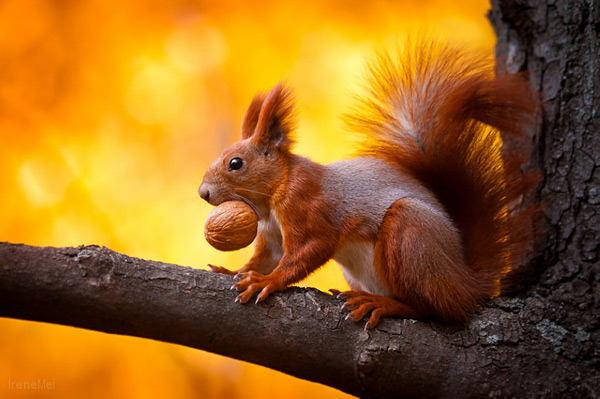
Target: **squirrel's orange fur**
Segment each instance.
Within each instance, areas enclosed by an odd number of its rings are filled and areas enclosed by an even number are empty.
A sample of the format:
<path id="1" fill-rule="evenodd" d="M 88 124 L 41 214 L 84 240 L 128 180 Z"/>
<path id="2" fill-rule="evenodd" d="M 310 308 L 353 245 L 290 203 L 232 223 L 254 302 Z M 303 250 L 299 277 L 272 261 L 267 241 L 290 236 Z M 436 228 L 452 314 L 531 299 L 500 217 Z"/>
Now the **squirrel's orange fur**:
<path id="1" fill-rule="evenodd" d="M 503 151 L 496 129 L 513 141 L 523 139 L 536 105 L 526 81 L 519 75 L 495 75 L 489 62 L 437 42 L 407 48 L 397 61 L 383 54 L 371 69 L 370 92 L 348 121 L 368 137 L 356 158 L 324 166 L 292 153 L 293 107 L 291 92 L 281 84 L 252 101 L 242 124 L 242 140 L 227 149 L 210 167 L 199 190 L 201 196 L 214 205 L 229 200 L 243 200 L 252 206 L 260 218 L 254 256 L 236 275 L 242 278 L 234 287 L 241 292 L 237 299 L 244 303 L 259 290 L 257 301 L 264 300 L 269 294 L 301 280 L 332 258 L 341 264 L 352 291 L 338 294 L 345 296 L 355 322 L 372 312 L 367 326 L 373 328 L 382 316 L 421 318 L 431 315 L 450 321 L 464 321 L 479 303 L 498 291 L 498 282 L 511 264 L 520 261 L 532 238 L 531 211 L 524 209 L 523 200 L 537 180 L 535 174 L 522 173 L 521 166 L 526 159 L 521 153 Z M 215 266 L 216 271 L 234 273 Z"/>

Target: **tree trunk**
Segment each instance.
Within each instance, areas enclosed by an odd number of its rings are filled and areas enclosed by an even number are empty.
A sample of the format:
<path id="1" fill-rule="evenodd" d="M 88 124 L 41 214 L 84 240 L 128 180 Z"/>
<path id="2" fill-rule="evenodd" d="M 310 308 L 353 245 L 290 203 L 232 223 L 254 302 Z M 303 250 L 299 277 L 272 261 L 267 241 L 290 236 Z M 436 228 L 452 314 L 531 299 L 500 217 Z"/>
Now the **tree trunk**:
<path id="1" fill-rule="evenodd" d="M 534 271 L 522 285 L 513 297 L 494 298 L 475 315 L 467 326 L 453 327 L 435 322 L 418 322 L 410 320 L 383 320 L 375 331 L 365 332 L 362 325 L 344 319 L 345 312 L 340 309 L 342 301 L 313 289 L 293 288 L 269 297 L 265 303 L 242 305 L 232 302 L 237 294 L 228 290 L 234 279 L 204 271 L 131 258 L 100 247 L 62 248 L 40 248 L 0 243 L 0 316 L 52 322 L 120 334 L 132 335 L 185 345 L 264 365 L 304 379 L 323 383 L 361 397 L 596 397 L 600 396 L 599 357 L 598 353 L 600 301 L 598 254 L 600 238 L 600 168 L 598 99 L 600 10 L 596 1 L 572 2 L 558 0 L 544 4 L 531 0 L 494 0 L 490 17 L 498 36 L 497 54 L 509 71 L 527 70 L 533 86 L 539 90 L 542 102 L 538 131 L 531 136 L 538 150 L 535 159 L 546 174 L 539 194 L 546 206 L 548 234 L 531 267 Z"/>
<path id="2" fill-rule="evenodd" d="M 600 107 L 600 16 L 598 1 L 564 1 L 560 0 L 544 2 L 520 0 L 493 0 L 490 18 L 498 36 L 497 55 L 511 72 L 527 70 L 533 87 L 540 92 L 542 103 L 539 132 L 535 138 L 538 150 L 537 157 L 546 176 L 541 189 L 541 198 L 546 207 L 548 230 L 545 246 L 540 249 L 536 278 L 524 293 L 528 301 L 536 304 L 538 317 L 527 322 L 552 324 L 555 331 L 560 331 L 554 350 L 575 363 L 585 363 L 598 368 L 600 280 L 598 252 L 600 240 L 600 117 L 597 111 Z"/>

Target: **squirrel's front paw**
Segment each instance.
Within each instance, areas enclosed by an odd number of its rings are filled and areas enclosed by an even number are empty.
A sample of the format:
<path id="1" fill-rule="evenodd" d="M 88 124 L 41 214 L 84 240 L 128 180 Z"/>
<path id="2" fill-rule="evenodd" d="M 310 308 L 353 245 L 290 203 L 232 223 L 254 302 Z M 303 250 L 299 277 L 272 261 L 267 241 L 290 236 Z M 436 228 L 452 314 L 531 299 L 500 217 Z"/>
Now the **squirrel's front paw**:
<path id="1" fill-rule="evenodd" d="M 283 290 L 285 286 L 281 287 L 281 284 L 278 284 L 275 278 L 272 274 L 268 275 L 263 275 L 255 271 L 251 271 L 247 272 L 239 272 L 234 276 L 241 279 L 238 283 L 234 284 L 231 288 L 241 292 L 235 299 L 236 302 L 247 303 L 255 292 L 260 291 L 259 295 L 257 296 L 256 303 L 262 302 L 264 300 L 273 292 Z"/>
<path id="2" fill-rule="evenodd" d="M 209 267 L 210 267 L 212 272 L 214 272 L 227 275 L 234 275 L 238 272 L 235 271 L 232 271 L 226 268 L 220 266 L 216 266 L 211 264 L 206 265 Z"/>

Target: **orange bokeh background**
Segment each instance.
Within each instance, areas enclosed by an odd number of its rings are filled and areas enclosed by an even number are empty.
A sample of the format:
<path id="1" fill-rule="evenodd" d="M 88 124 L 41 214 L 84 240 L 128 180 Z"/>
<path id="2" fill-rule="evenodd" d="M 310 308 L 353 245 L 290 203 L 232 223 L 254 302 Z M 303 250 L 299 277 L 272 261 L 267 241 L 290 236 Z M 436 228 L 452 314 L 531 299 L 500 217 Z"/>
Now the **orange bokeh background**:
<path id="1" fill-rule="evenodd" d="M 485 0 L 439 1 L 303 1 L 221 2 L 178 0 L 81 1 L 11 0 L 0 2 L 0 240 L 44 246 L 103 245 L 132 256 L 203 268 L 208 262 L 237 268 L 251 255 L 251 248 L 232 253 L 216 252 L 203 239 L 203 224 L 210 207 L 197 197 L 196 189 L 209 162 L 237 138 L 243 113 L 254 93 L 266 90 L 284 78 L 296 91 L 299 119 L 297 152 L 324 163 L 350 155 L 353 141 L 339 117 L 350 108 L 367 60 L 380 48 L 393 48 L 410 33 L 428 32 L 491 52 L 495 39 L 485 15 L 490 5 Z M 170 344 L 39 323 L 0 319 L 0 397 L 123 398 L 172 397 L 348 397 L 341 392 L 253 365 Z M 346 287 L 337 266 L 327 265 L 301 284 L 322 289 Z M 15 383 L 41 380 L 53 383 L 42 389 L 17 389 Z"/>

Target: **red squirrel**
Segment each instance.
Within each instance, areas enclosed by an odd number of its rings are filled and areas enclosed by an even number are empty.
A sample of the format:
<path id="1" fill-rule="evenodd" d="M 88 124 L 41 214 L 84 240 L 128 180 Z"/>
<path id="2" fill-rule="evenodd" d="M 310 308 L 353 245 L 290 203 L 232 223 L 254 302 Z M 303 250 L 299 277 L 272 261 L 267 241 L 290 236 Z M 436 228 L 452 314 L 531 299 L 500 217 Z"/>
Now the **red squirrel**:
<path id="1" fill-rule="evenodd" d="M 384 52 L 370 68 L 369 94 L 348 118 L 350 125 L 367 136 L 355 158 L 323 165 L 293 153 L 294 107 L 292 92 L 282 83 L 253 99 L 243 119 L 240 141 L 227 148 L 207 171 L 199 190 L 200 196 L 214 206 L 229 200 L 242 200 L 253 208 L 259 219 L 254 255 L 238 272 L 210 265 L 213 271 L 236 275 L 240 280 L 231 288 L 241 292 L 235 300 L 245 304 L 258 291 L 257 302 L 300 281 L 332 258 L 340 264 L 351 291 L 331 293 L 344 297 L 354 322 L 369 316 L 365 328 L 374 328 L 383 316 L 421 319 L 434 316 L 449 322 L 464 322 L 479 304 L 498 292 L 500 279 L 523 255 L 532 234 L 529 222 L 531 214 L 522 203 L 536 182 L 535 174 L 522 172 L 522 153 L 503 151 L 498 132 L 513 143 L 524 138 L 536 104 L 527 82 L 521 75 L 496 75 L 491 62 L 440 42 L 410 45 L 396 60 Z"/>

